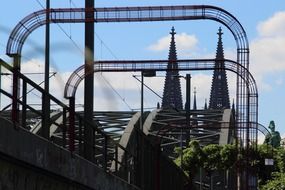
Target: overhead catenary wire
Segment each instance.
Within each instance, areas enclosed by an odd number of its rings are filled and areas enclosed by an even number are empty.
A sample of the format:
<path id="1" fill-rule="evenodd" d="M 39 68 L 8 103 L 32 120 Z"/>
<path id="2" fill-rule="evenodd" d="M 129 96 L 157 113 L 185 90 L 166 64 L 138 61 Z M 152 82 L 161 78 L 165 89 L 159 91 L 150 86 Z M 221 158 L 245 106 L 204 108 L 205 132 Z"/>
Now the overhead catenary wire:
<path id="1" fill-rule="evenodd" d="M 101 45 L 103 45 L 110 53 L 115 59 L 119 59 L 118 58 L 115 54 L 108 46 L 96 32 L 95 31 L 95 35 L 100 41 Z"/>
<path id="2" fill-rule="evenodd" d="M 34 86 L 33 88 L 28 91 L 27 92 L 26 94 L 32 93 L 34 95 L 38 97 L 40 96 L 32 92 L 35 88 Z M 9 108 L 12 104 L 11 103 L 5 107 L 1 110 L 1 112 L 4 111 Z M 48 77 L 50 78 L 56 75 L 58 73 L 54 72 Z M 38 86 L 42 85 L 44 82 L 45 81 L 43 81 L 39 83 Z M 19 97 L 20 100 L 22 97 Z"/>
<path id="3" fill-rule="evenodd" d="M 125 100 L 125 98 L 124 98 L 117 92 L 115 88 L 113 88 L 113 87 L 105 77 L 102 77 L 105 81 L 110 87 L 120 98 L 126 105 L 131 111 L 133 110 Z"/>
<path id="4" fill-rule="evenodd" d="M 82 49 L 80 47 L 72 38 L 72 36 L 67 33 L 59 23 L 56 23 L 57 25 L 60 29 L 66 36 L 70 41 L 71 39 L 72 44 L 80 51 L 83 56 L 84 54 L 84 53 Z M 42 3 L 38 0 L 36 0 L 40 6 L 44 9 L 45 9 L 45 8 Z"/>
<path id="5" fill-rule="evenodd" d="M 84 52 L 80 46 L 72 39 L 71 31 L 71 27 L 70 25 L 70 30 L 69 35 L 65 30 L 59 23 L 56 23 L 57 25 L 60 29 L 65 35 L 80 52 L 84 57 Z M 126 105 L 130 110 L 133 110 L 126 101 L 125 98 L 122 97 L 119 92 L 115 90 L 115 89 L 109 81 L 102 75 L 101 75 L 104 80 L 110 87 L 114 92 Z M 100 40 L 101 46 L 104 46 L 115 59 L 119 59 L 118 58 L 115 54 L 104 41 L 96 32 L 94 32 L 96 37 Z M 77 7 L 73 0 L 69 0 L 70 6 L 71 8 L 71 3 L 75 8 Z M 44 9 L 45 9 L 44 5 L 38 0 L 36 0 L 40 6 Z M 102 53 L 102 48 L 101 50 L 101 55 Z"/>
<path id="6" fill-rule="evenodd" d="M 144 86 L 152 92 L 158 97 L 161 99 L 162 99 L 162 96 L 161 96 L 148 86 L 149 85 L 143 84 Z M 137 81 L 142 82 L 141 80 L 136 77 L 136 75 L 133 75 L 133 76 Z"/>

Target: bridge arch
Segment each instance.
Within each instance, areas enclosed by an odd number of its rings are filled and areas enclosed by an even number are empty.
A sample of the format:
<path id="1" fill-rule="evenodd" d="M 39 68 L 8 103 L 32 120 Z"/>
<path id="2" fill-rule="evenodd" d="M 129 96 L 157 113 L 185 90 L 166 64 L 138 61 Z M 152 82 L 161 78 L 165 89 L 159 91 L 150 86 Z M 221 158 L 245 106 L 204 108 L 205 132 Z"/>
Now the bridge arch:
<path id="1" fill-rule="evenodd" d="M 184 6 L 163 6 L 129 7 L 118 7 L 102 8 L 86 9 L 82 8 L 70 9 L 58 9 L 40 10 L 27 16 L 19 22 L 13 30 L 9 38 L 6 49 L 6 54 L 14 58 L 14 66 L 19 70 L 21 53 L 24 43 L 29 34 L 41 26 L 46 24 L 47 20 L 51 23 L 75 23 L 94 22 L 98 23 L 111 22 L 142 22 L 165 21 L 190 20 L 211 20 L 224 24 L 231 32 L 236 42 L 237 50 L 237 63 L 238 63 L 248 69 L 249 65 L 249 46 L 246 33 L 239 21 L 231 14 L 225 10 L 221 8 L 209 5 L 188 5 Z M 237 77 L 237 95 L 236 102 L 240 115 L 236 118 L 240 122 L 249 122 L 250 120 L 246 105 L 248 100 L 245 98 L 248 92 L 247 91 L 246 85 L 241 77 Z M 15 85 L 13 94 L 16 98 L 17 90 L 17 78 L 15 75 Z M 88 14 L 93 14 L 94 18 L 84 18 Z M 50 18 L 46 19 L 47 11 Z M 14 109 L 16 109 L 16 103 L 14 103 Z M 244 75 L 246 81 L 248 76 Z M 238 72 L 242 73 L 242 69 Z"/>
<path id="2" fill-rule="evenodd" d="M 98 23 L 109 22 L 140 22 L 163 21 L 190 20 L 200 20 L 204 19 L 213 20 L 221 23 L 229 29 L 233 35 L 236 42 L 238 55 L 238 63 L 240 60 L 242 64 L 248 64 L 248 57 L 243 55 L 248 55 L 248 42 L 246 33 L 239 21 L 231 14 L 222 8 L 208 5 L 189 5 L 187 6 L 161 6 L 139 7 L 120 7 L 102 8 L 86 9 L 82 8 L 68 9 L 53 9 L 47 10 L 45 9 L 37 11 L 27 16 L 16 25 L 10 35 L 6 48 L 7 55 L 12 56 L 21 55 L 22 49 L 25 41 L 32 32 L 41 26 L 47 23 L 46 14 L 49 10 L 50 19 L 49 17 L 50 23 L 75 23 L 94 22 Z M 86 20 L 85 15 L 90 13 L 94 15 L 94 18 Z"/>
<path id="3" fill-rule="evenodd" d="M 166 71 L 169 60 L 134 60 L 130 61 L 124 60 L 126 61 L 98 61 L 94 62 L 94 72 L 137 72 L 151 70 L 162 71 Z M 225 69 L 235 73 L 243 80 L 246 86 L 247 93 L 246 102 L 241 102 L 240 106 L 244 106 L 248 110 L 246 110 L 249 115 L 249 122 L 257 123 L 258 107 L 258 92 L 255 80 L 251 74 L 246 68 L 236 61 L 225 59 Z M 185 60 L 179 60 L 175 61 L 178 65 L 179 70 L 215 70 L 215 65 L 216 59 L 189 59 Z M 84 69 L 84 65 L 82 65 L 73 72 L 69 78 L 66 84 L 64 92 L 64 98 L 73 98 L 74 100 L 77 88 L 82 80 L 91 72 L 85 74 Z"/>

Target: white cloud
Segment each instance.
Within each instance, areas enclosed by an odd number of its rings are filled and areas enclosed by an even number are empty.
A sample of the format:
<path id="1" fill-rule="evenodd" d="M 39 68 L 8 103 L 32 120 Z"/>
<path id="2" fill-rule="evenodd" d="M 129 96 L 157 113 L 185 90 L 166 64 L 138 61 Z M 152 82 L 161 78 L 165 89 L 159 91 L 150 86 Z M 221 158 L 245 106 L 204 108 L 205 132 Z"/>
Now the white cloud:
<path id="1" fill-rule="evenodd" d="M 182 51 L 194 49 L 196 46 L 198 42 L 198 40 L 196 36 L 194 35 L 190 35 L 185 33 L 175 34 L 175 40 L 177 48 L 178 51 Z M 152 51 L 161 51 L 168 50 L 170 45 L 171 37 L 171 35 L 167 35 L 167 36 L 161 38 L 147 48 L 148 49 Z"/>
<path id="2" fill-rule="evenodd" d="M 44 83 L 43 84 L 44 79 L 44 74 L 43 76 L 44 69 L 44 65 L 42 60 L 36 59 L 32 59 L 30 60 L 22 63 L 21 66 L 21 72 L 25 75 L 35 83 L 38 84 L 42 84 L 40 85 L 43 89 Z M 58 99 L 62 101 L 65 101 L 63 97 L 63 93 L 65 82 L 69 76 L 70 75 L 66 73 L 64 74 L 58 73 L 51 65 L 50 72 L 57 72 L 56 74 L 50 77 L 50 93 Z M 40 104 L 42 99 L 42 94 L 32 86 L 31 85 L 27 85 L 27 100 L 28 104 L 34 105 L 35 104 Z M 12 78 L 9 74 L 8 76 L 3 76 L 2 79 L 2 88 L 8 92 L 11 93 L 12 89 Z M 11 99 L 8 99 L 4 101 L 6 102 L 2 102 L 2 107 L 6 104 L 10 104 Z M 5 69 L 4 72 L 8 72 Z"/>
<path id="3" fill-rule="evenodd" d="M 272 84 L 264 80 L 265 77 L 270 76 L 278 77 L 280 75 L 285 71 L 285 51 L 284 47 L 285 41 L 285 12 L 278 12 L 271 17 L 264 21 L 260 23 L 257 28 L 259 33 L 258 37 L 251 41 L 250 46 L 250 70 L 253 74 L 258 84 L 259 89 L 264 90 L 271 90 L 273 85 L 280 85 L 280 80 Z"/>
<path id="4" fill-rule="evenodd" d="M 96 73 L 95 76 L 95 87 L 106 87 L 110 88 L 111 86 L 117 89 L 131 90 L 138 89 L 139 86 L 140 88 L 139 82 L 133 79 L 133 74 L 141 74 L 139 73 L 132 73 L 126 72 L 122 72 L 120 73 Z M 138 78 L 140 78 L 139 76 Z"/>
<path id="5" fill-rule="evenodd" d="M 276 35 L 280 36 L 284 35 L 285 31 L 285 12 L 276 12 L 273 16 L 265 21 L 259 23 L 257 28 L 260 35 L 263 36 L 276 36 Z"/>

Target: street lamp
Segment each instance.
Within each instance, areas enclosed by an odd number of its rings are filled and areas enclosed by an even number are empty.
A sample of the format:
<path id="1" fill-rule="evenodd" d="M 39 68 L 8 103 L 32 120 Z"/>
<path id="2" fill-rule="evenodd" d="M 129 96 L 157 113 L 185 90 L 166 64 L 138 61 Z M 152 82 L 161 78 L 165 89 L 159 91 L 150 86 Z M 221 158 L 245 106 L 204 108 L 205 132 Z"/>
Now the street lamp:
<path id="1" fill-rule="evenodd" d="M 144 103 L 143 99 L 144 97 L 143 89 L 144 85 L 144 77 L 152 77 L 156 76 L 156 71 L 154 70 L 145 70 L 141 71 L 141 110 L 140 125 L 140 130 L 144 131 L 143 130 L 143 119 Z"/>
<path id="2" fill-rule="evenodd" d="M 191 124 L 190 117 L 191 101 L 191 74 L 186 74 L 186 77 L 182 76 L 178 76 L 184 78 L 186 81 L 186 101 L 185 105 L 186 117 L 186 127 L 189 127 L 189 129 Z M 186 129 L 186 147 L 188 147 L 190 140 L 190 132 L 191 130 Z"/>
<path id="3" fill-rule="evenodd" d="M 186 113 L 186 126 L 190 128 L 190 114 L 191 98 L 191 76 L 190 74 L 186 74 L 186 103 L 185 107 Z M 190 140 L 190 130 L 186 130 L 186 148 L 189 144 Z"/>

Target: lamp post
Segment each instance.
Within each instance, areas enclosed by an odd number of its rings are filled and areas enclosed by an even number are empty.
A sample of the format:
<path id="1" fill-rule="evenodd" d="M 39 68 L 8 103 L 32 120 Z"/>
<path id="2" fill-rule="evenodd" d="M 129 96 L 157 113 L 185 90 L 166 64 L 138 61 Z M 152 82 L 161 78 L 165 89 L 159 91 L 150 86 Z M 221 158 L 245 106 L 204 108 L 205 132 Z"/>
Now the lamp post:
<path id="1" fill-rule="evenodd" d="M 2 83 L 1 85 L 2 81 L 2 67 L 0 64 L 0 90 L 2 87 Z M 1 103 L 2 105 L 1 100 L 1 92 L 0 95 L 0 111 L 1 109 Z"/>
<path id="2" fill-rule="evenodd" d="M 41 130 L 41 134 L 44 138 L 49 139 L 50 116 L 50 109 L 49 90 L 49 77 L 50 57 L 50 0 L 46 0 L 46 16 L 45 43 L 45 62 L 44 81 L 44 89 L 45 91 L 42 98 L 43 104 L 42 103 L 43 117 L 42 126 Z"/>
<path id="3" fill-rule="evenodd" d="M 144 92 L 143 94 L 144 79 L 144 73 L 142 70 L 141 75 L 141 109 L 140 124 L 140 130 L 144 131 L 143 130 L 143 114 L 144 104 L 143 106 L 144 102 L 143 100 L 144 96 L 143 98 Z"/>
<path id="4" fill-rule="evenodd" d="M 186 81 L 186 101 L 185 105 L 186 117 L 186 147 L 188 147 L 190 140 L 190 124 L 191 126 L 190 117 L 191 97 L 191 74 L 186 74 L 186 77 L 180 76 L 177 77 L 183 77 Z M 180 142 L 181 152 L 180 156 L 181 162 L 181 167 L 182 169 L 183 159 L 183 129 L 181 129 L 181 144 Z M 187 129 L 189 126 L 189 130 Z"/>
<path id="5" fill-rule="evenodd" d="M 191 99 L 191 76 L 190 74 L 186 74 L 186 103 L 185 107 L 186 113 L 186 124 L 187 128 L 189 127 L 189 131 L 188 129 L 186 129 L 186 147 L 188 147 L 190 140 L 190 123 L 191 125 L 190 119 L 190 115 Z"/>
<path id="6" fill-rule="evenodd" d="M 156 71 L 154 70 L 145 70 L 141 71 L 141 82 L 140 80 L 141 84 L 141 108 L 140 112 L 141 110 L 140 125 L 140 130 L 144 131 L 143 130 L 143 118 L 144 104 L 144 100 L 143 102 L 144 96 L 144 77 L 155 77 L 156 75 Z"/>
<path id="7" fill-rule="evenodd" d="M 181 77 L 185 79 L 186 81 L 186 99 L 185 106 L 186 116 L 185 114 L 186 118 L 186 128 L 190 128 L 188 129 L 190 130 L 186 129 L 186 146 L 188 146 L 190 141 L 190 135 L 191 129 L 190 131 L 191 125 L 190 117 L 191 101 L 191 74 L 186 74 L 186 77 L 182 76 L 177 76 L 180 77 Z"/>

